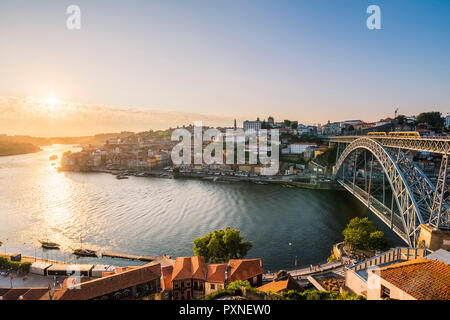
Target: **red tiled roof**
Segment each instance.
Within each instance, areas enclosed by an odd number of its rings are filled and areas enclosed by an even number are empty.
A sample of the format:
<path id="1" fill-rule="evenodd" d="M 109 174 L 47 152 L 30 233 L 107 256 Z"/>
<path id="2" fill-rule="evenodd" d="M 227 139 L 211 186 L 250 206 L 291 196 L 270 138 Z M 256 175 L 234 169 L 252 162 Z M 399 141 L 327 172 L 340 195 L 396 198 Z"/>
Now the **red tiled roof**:
<path id="1" fill-rule="evenodd" d="M 65 288 L 58 290 L 56 290 L 53 299 L 56 300 L 87 300 L 92 299 L 118 291 L 157 279 L 161 278 L 161 264 L 148 264 L 143 266 L 130 268 L 125 271 L 121 270 L 116 273 L 97 279 L 81 283 L 79 289 L 73 289 Z"/>
<path id="2" fill-rule="evenodd" d="M 207 276 L 206 280 L 207 282 L 224 284 L 225 282 L 225 276 L 227 265 L 228 264 L 211 264 L 207 265 Z"/>
<path id="3" fill-rule="evenodd" d="M 259 290 L 265 292 L 270 292 L 268 291 L 275 293 L 282 291 L 287 291 L 292 290 L 301 291 L 302 289 L 300 285 L 291 277 L 288 277 L 288 279 L 279 281 L 274 281 L 257 288 Z"/>
<path id="4" fill-rule="evenodd" d="M 23 296 L 23 300 L 36 300 L 49 299 L 49 290 L 50 289 L 42 287 L 44 288 L 30 288 Z"/>
<path id="5" fill-rule="evenodd" d="M 228 281 L 231 282 L 238 280 L 245 280 L 250 279 L 258 275 L 263 274 L 262 258 L 256 259 L 233 259 L 229 260 L 230 269 L 228 277 Z"/>
<path id="6" fill-rule="evenodd" d="M 380 277 L 390 283 L 417 299 L 422 300 L 450 300 L 450 265 L 440 261 L 421 258 L 376 269 L 372 272 L 379 272 Z"/>
<path id="7" fill-rule="evenodd" d="M 192 257 L 182 257 L 176 258 L 175 264 L 174 264 L 172 276 L 172 280 L 195 279 L 205 280 L 206 276 L 206 266 L 203 257 L 196 256 Z"/>
<path id="8" fill-rule="evenodd" d="M 170 265 L 161 268 L 161 287 L 162 291 L 171 290 L 172 290 L 172 279 L 173 267 L 174 266 Z"/>
<path id="9" fill-rule="evenodd" d="M 2 295 L 4 301 L 5 300 L 18 300 L 20 296 L 22 296 L 30 289 L 28 288 L 11 288 L 13 289 L 9 289 L 8 292 L 7 292 Z"/>

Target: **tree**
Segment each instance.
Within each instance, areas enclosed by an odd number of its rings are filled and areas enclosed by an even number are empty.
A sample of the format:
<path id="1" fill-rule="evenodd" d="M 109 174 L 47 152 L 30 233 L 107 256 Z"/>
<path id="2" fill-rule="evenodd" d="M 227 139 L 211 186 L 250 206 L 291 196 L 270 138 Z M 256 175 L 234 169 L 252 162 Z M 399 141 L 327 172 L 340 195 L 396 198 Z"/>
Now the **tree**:
<path id="1" fill-rule="evenodd" d="M 286 127 L 290 127 L 291 125 L 291 121 L 289 120 L 284 120 L 284 126 Z"/>
<path id="2" fill-rule="evenodd" d="M 345 243 L 351 247 L 358 249 L 378 249 L 383 250 L 389 246 L 387 241 L 384 237 L 384 233 L 376 230 L 376 228 L 373 224 L 367 217 L 361 218 L 356 217 L 356 218 L 351 219 L 345 230 L 343 232 Z"/>
<path id="3" fill-rule="evenodd" d="M 193 242 L 194 246 L 193 250 L 195 256 L 203 256 L 206 262 L 212 262 L 221 263 L 229 260 L 230 259 L 240 259 L 246 256 L 248 252 L 252 247 L 254 243 L 243 241 L 244 237 L 240 235 L 240 230 L 228 227 L 224 230 L 216 230 L 203 237 L 195 239 Z"/>
<path id="4" fill-rule="evenodd" d="M 384 237 L 384 233 L 381 231 L 374 231 L 376 232 L 372 232 L 369 236 L 369 240 L 368 245 L 370 249 L 377 250 L 385 250 L 389 248 L 389 244 L 387 240 Z"/>
<path id="5" fill-rule="evenodd" d="M 402 125 L 406 123 L 406 116 L 404 115 L 399 115 L 395 118 L 400 126 L 401 125 Z"/>
<path id="6" fill-rule="evenodd" d="M 251 285 L 250 284 L 247 280 L 237 280 L 233 282 L 232 282 L 226 286 L 226 289 L 236 290 L 240 290 L 242 286 L 243 287 L 247 289 L 252 289 Z"/>
<path id="7" fill-rule="evenodd" d="M 442 117 L 440 112 L 434 111 L 436 112 L 428 112 L 420 113 L 417 118 L 417 122 L 420 123 L 426 123 L 430 125 L 433 129 L 435 129 L 439 130 L 443 128 L 445 121 L 446 120 Z"/>

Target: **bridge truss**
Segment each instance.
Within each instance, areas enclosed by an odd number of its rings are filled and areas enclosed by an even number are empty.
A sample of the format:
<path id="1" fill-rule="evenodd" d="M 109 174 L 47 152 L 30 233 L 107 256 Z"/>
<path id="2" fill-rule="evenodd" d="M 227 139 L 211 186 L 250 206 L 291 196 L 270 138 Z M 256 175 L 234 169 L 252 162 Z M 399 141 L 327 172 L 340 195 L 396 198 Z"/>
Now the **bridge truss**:
<path id="1" fill-rule="evenodd" d="M 450 171 L 447 154 L 443 154 L 440 174 L 435 187 L 429 179 L 412 160 L 411 151 L 430 151 L 432 144 L 428 145 L 421 139 L 415 146 L 411 139 L 382 139 L 369 137 L 337 137 L 330 142 L 338 142 L 337 161 L 334 171 L 335 177 L 340 184 L 362 202 L 398 235 L 412 247 L 421 246 L 418 242 L 420 230 L 420 225 L 428 223 L 434 227 L 441 229 L 450 229 L 449 205 L 447 201 L 448 193 L 448 183 L 450 179 Z M 450 139 L 443 144 L 441 140 L 437 145 L 439 149 L 438 154 L 449 151 Z M 406 144 L 404 140 L 410 140 Z"/>

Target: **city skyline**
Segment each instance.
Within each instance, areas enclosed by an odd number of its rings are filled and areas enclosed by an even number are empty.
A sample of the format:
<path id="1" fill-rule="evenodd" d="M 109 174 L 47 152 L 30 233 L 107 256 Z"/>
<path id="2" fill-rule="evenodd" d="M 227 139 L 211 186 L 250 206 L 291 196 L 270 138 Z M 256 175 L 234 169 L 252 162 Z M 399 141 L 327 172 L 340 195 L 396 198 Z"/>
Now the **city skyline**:
<path id="1" fill-rule="evenodd" d="M 297 120 L 307 125 L 352 119 L 372 121 L 394 115 L 394 110 L 399 107 L 399 114 L 412 115 L 427 111 L 440 111 L 445 116 L 450 108 L 449 78 L 450 64 L 447 54 L 450 44 L 450 22 L 445 15 L 450 5 L 439 1 L 410 1 L 406 7 L 401 1 L 376 1 L 381 10 L 381 30 L 368 30 L 366 25 L 368 1 L 327 1 L 319 6 L 312 1 L 258 2 L 247 1 L 238 3 L 197 1 L 193 2 L 170 1 L 144 3 L 130 0 L 126 5 L 117 1 L 77 1 L 81 11 L 81 30 L 68 30 L 66 26 L 68 1 L 49 1 L 26 3 L 4 0 L 0 6 L 0 51 L 7 53 L 0 61 L 0 126 L 2 133 L 50 136 L 71 136 L 125 130 L 161 129 L 200 120 L 211 126 L 231 126 L 235 117 L 239 121 L 269 117 Z"/>

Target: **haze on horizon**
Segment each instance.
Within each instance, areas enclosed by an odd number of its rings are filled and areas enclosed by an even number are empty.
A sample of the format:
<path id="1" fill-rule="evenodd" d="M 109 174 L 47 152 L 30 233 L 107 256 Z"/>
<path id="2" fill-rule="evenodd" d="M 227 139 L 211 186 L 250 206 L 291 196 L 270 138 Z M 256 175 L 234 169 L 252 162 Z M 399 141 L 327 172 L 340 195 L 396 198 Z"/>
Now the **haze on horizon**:
<path id="1" fill-rule="evenodd" d="M 443 1 L 348 1 L 270 1 L 180 0 L 154 1 L 80 0 L 76 3 L 81 9 L 82 30 L 70 31 L 66 28 L 66 9 L 72 1 L 45 0 L 32 2 L 2 0 L 0 8 L 0 133 L 46 136 L 71 136 L 128 130 L 137 131 L 168 128 L 201 120 L 207 125 L 231 126 L 233 121 L 274 116 L 276 120 L 290 119 L 309 124 L 350 119 L 373 121 L 393 115 L 396 107 L 401 114 L 411 115 L 426 111 L 439 111 L 446 115 L 450 110 L 450 18 L 450 3 Z M 367 30 L 366 25 L 366 9 L 371 3 L 381 7 L 382 30 Z"/>

